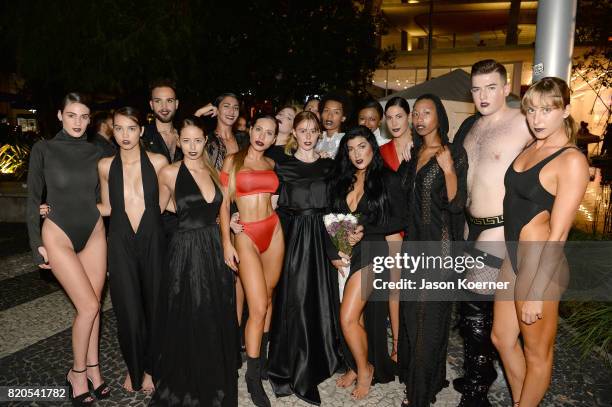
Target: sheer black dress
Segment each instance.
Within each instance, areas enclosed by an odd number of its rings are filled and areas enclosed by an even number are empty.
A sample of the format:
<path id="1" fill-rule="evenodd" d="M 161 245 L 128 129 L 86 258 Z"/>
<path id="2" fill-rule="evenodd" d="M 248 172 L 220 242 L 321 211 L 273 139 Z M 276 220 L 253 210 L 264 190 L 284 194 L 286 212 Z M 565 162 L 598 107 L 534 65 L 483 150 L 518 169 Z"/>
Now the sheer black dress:
<path id="1" fill-rule="evenodd" d="M 285 236 L 286 246 L 283 271 L 276 289 L 272 320 L 269 354 L 268 377 L 277 396 L 294 395 L 317 406 L 321 402 L 317 386 L 332 375 L 340 367 L 339 340 L 340 336 L 338 286 L 337 272 L 326 256 L 327 233 L 322 219 L 327 210 L 326 177 L 334 162 L 328 159 L 320 159 L 311 163 L 306 163 L 287 155 L 282 163 L 277 162 L 275 169 L 280 181 L 278 207 L 277 211 L 285 223 Z"/>
<path id="2" fill-rule="evenodd" d="M 466 179 L 468 163 L 466 153 L 462 146 L 450 144 L 457 178 L 457 193 L 450 202 L 447 196 L 445 177 L 434 156 L 416 172 L 416 166 L 418 161 L 417 152 L 414 148 L 404 180 L 409 192 L 410 219 L 404 245 L 404 251 L 418 255 L 426 249 L 428 255 L 453 256 L 452 242 L 462 240 L 464 223 L 463 211 L 467 194 Z M 398 361 L 400 369 L 400 380 L 406 384 L 406 397 L 410 402 L 410 406 L 419 407 L 428 406 L 435 401 L 436 394 L 449 383 L 446 379 L 446 370 L 447 348 L 452 305 L 451 301 L 431 301 L 426 298 L 427 293 L 423 291 L 419 295 L 419 301 L 400 301 L 400 334 L 398 348 Z M 442 270 L 435 278 L 449 279 L 454 277 L 454 270 Z M 417 287 L 420 287 L 420 276 L 425 277 L 424 271 L 417 271 L 412 278 L 417 277 Z M 436 242 L 435 246 L 419 246 L 419 242 Z"/>
<path id="3" fill-rule="evenodd" d="M 389 256 L 388 245 L 385 238 L 388 235 L 404 231 L 408 221 L 408 206 L 406 202 L 406 195 L 399 175 L 386 168 L 380 182 L 384 182 L 388 201 L 388 211 L 385 222 L 381 224 L 374 220 L 372 212 L 369 207 L 368 196 L 364 193 L 354 212 L 349 209 L 346 199 L 342 200 L 342 205 L 338 208 L 334 208 L 334 212 L 359 215 L 359 222 L 364 228 L 364 235 L 361 241 L 354 246 L 351 258 L 349 280 L 357 272 L 371 265 L 375 256 Z M 363 312 L 365 327 L 368 339 L 368 360 L 374 367 L 374 374 L 373 383 L 387 383 L 395 380 L 395 371 L 394 364 L 389 354 L 386 322 L 389 315 L 388 301 L 368 301 Z M 342 352 L 348 367 L 357 372 L 356 365 L 347 344 L 342 340 Z M 329 255 L 333 260 L 334 256 Z"/>
<path id="4" fill-rule="evenodd" d="M 234 280 L 231 270 L 224 264 L 219 227 L 216 222 L 222 200 L 222 193 L 216 185 L 212 202 L 206 202 L 189 170 L 181 163 L 175 185 L 175 199 L 178 218 L 178 230 L 172 237 L 169 247 L 169 272 L 162 282 L 158 309 L 159 321 L 156 332 L 159 355 L 157 361 L 155 382 L 156 390 L 150 405 L 161 406 L 237 406 L 236 340 L 237 331 L 234 294 Z"/>

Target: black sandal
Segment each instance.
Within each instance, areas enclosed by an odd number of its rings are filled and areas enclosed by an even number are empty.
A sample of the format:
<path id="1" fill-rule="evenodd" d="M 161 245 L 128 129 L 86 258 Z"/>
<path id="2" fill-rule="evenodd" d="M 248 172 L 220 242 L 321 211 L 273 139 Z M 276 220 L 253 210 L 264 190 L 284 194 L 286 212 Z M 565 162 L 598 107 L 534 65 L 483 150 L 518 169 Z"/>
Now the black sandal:
<path id="1" fill-rule="evenodd" d="M 73 406 L 81 407 L 82 406 L 89 406 L 93 404 L 95 400 L 91 395 L 89 391 L 87 391 L 77 396 L 74 395 L 74 390 L 71 382 L 69 378 L 67 372 L 66 377 L 66 384 L 68 388 L 69 392 L 69 397 L 71 401 Z M 79 371 L 71 369 L 74 373 L 85 373 L 87 369 Z"/>
<path id="2" fill-rule="evenodd" d="M 93 380 L 88 376 L 87 379 L 90 386 L 96 398 L 96 399 L 101 400 L 109 398 L 111 390 L 109 386 L 104 382 L 103 382 L 96 388 L 94 388 Z M 100 363 L 97 363 L 93 365 L 86 365 L 87 368 L 92 367 L 98 367 Z"/>

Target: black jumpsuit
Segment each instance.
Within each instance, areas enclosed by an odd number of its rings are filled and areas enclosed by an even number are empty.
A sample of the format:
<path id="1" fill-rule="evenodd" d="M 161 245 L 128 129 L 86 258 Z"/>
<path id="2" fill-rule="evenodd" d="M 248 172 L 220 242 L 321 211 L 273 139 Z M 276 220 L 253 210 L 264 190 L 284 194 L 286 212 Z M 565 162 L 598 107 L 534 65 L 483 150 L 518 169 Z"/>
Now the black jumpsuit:
<path id="1" fill-rule="evenodd" d="M 124 206 L 124 193 L 123 168 L 120 154 L 116 155 L 111 164 L 109 175 L 109 193 L 111 206 L 110 225 L 108 236 L 108 267 L 111 299 L 117 320 L 119 344 L 130 375 L 133 388 L 137 390 L 141 388 L 143 372 L 151 373 L 153 355 L 151 351 L 152 327 L 157 293 L 164 262 L 165 243 L 160 213 L 157 175 L 145 151 L 141 148 L 140 159 L 145 208 L 136 232 L 134 232 Z"/>
<path id="2" fill-rule="evenodd" d="M 35 264 L 41 264 L 45 261 L 38 252 L 38 247 L 42 246 L 40 231 L 40 223 L 39 206 L 42 202 L 43 193 L 46 187 L 46 202 L 52 207 L 47 218 L 63 230 L 72 243 L 75 253 L 84 249 L 100 216 L 96 203 L 98 181 L 97 164 L 101 152 L 92 144 L 87 142 L 86 134 L 78 138 L 68 135 L 63 129 L 54 138 L 37 142 L 31 150 L 27 183 L 28 187 L 27 220 L 28 232 Z"/>

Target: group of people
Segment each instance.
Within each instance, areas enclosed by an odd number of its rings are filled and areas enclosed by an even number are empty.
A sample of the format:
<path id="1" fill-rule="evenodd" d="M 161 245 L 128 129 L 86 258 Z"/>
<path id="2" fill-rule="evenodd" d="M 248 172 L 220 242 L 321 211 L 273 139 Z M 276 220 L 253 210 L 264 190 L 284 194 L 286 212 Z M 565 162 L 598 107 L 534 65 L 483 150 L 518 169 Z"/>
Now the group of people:
<path id="1" fill-rule="evenodd" d="M 98 350 L 101 296 L 107 272 L 121 351 L 128 370 L 123 388 L 152 393 L 151 406 L 236 406 L 242 332 L 246 356 L 245 382 L 254 405 L 271 406 L 261 380 L 269 380 L 276 397 L 294 395 L 314 405 L 322 402 L 316 386 L 340 371 L 336 386 L 351 389 L 353 399 L 366 398 L 372 385 L 399 379 L 406 386 L 402 406 L 429 406 L 446 385 L 446 358 L 452 302 L 421 298 L 405 302 L 392 292 L 385 301 L 369 301 L 373 259 L 424 241 L 440 242 L 440 256 L 452 255 L 453 242 L 466 241 L 466 254 L 486 253 L 486 267 L 465 272 L 468 280 L 503 280 L 522 293 L 514 298 L 495 298 L 495 292 L 476 292 L 458 306 L 465 353 L 464 376 L 452 384 L 462 395 L 460 406 L 488 406 L 487 393 L 496 376 L 494 364 L 499 352 L 516 406 L 537 406 L 550 384 L 557 319 L 559 284 L 553 284 L 549 263 L 540 260 L 566 239 L 588 181 L 588 162 L 575 146 L 568 85 L 558 78 L 545 78 L 532 85 L 523 98 L 521 111 L 506 106 L 509 87 L 504 66 L 486 59 L 471 67 L 472 93 L 477 112 L 463 123 L 451 143 L 448 117 L 441 99 L 432 93 L 420 96 L 411 108 L 404 98 L 394 97 L 383 107 L 377 102 L 366 103 L 358 112 L 359 125 L 343 131 L 350 107 L 341 93 L 309 100 L 302 110 L 288 104 L 272 115 L 262 114 L 252 119 L 248 132 L 234 131 L 241 112 L 237 95 L 227 93 L 175 124 L 178 101 L 173 84 L 164 81 L 151 86 L 150 104 L 156 122 L 145 126 L 135 108 L 125 107 L 94 119 L 98 135 L 88 142 L 85 132 L 90 121 L 90 109 L 78 93 L 67 94 L 57 115 L 63 129 L 53 138 L 33 145 L 28 176 L 28 227 L 35 264 L 52 270 L 77 310 L 72 329 L 73 365 L 65 377 L 73 404 L 81 406 L 109 397 L 111 390 L 100 374 Z M 358 214 L 359 226 L 348 233 L 351 255 L 336 249 L 322 221 L 326 213 Z M 517 242 L 545 242 L 539 252 L 521 247 Z M 201 116 L 214 117 L 215 129 L 208 132 Z M 389 139 L 378 130 L 384 119 Z"/>

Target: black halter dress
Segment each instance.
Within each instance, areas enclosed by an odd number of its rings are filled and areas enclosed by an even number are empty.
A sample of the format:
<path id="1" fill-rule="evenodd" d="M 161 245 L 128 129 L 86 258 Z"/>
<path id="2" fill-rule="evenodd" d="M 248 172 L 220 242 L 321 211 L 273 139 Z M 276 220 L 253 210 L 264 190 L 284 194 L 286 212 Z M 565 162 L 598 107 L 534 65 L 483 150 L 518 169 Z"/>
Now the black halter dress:
<path id="1" fill-rule="evenodd" d="M 178 230 L 173 235 L 168 248 L 169 271 L 162 281 L 159 301 L 157 337 L 159 352 L 156 368 L 156 390 L 150 405 L 161 406 L 237 406 L 237 363 L 236 359 L 237 325 L 234 296 L 234 281 L 232 272 L 224 263 L 219 227 L 216 221 L 222 201 L 221 191 L 216 185 L 214 197 L 210 203 L 206 201 L 190 172 L 182 162 L 177 175 L 175 189 L 175 199 L 178 218 Z"/>

